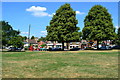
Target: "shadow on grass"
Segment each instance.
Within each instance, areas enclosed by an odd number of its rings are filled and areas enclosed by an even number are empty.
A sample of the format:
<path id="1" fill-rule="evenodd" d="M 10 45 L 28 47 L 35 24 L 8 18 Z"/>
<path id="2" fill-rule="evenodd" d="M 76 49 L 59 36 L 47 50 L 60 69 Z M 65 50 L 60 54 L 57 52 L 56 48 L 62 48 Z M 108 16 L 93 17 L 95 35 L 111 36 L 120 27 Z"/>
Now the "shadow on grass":
<path id="1" fill-rule="evenodd" d="M 1 51 L 4 52 L 27 52 L 25 51 Z"/>

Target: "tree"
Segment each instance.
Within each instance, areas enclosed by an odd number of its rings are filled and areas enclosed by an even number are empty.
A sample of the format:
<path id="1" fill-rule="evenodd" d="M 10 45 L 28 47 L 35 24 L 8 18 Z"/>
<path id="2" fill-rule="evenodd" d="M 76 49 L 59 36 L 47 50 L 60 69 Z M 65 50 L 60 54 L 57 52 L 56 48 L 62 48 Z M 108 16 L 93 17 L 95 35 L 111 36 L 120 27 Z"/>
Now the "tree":
<path id="1" fill-rule="evenodd" d="M 33 37 L 32 35 L 31 39 L 35 39 L 34 35 Z"/>
<path id="2" fill-rule="evenodd" d="M 42 48 L 46 46 L 46 44 L 42 44 L 41 46 Z"/>
<path id="3" fill-rule="evenodd" d="M 46 37 L 42 37 L 38 39 L 38 42 L 43 41 L 45 42 L 46 41 Z"/>
<path id="4" fill-rule="evenodd" d="M 116 42 L 117 45 L 120 45 L 120 26 L 117 31 L 117 35 Z"/>
<path id="5" fill-rule="evenodd" d="M 120 39 L 120 26 L 118 29 L 118 33 L 117 33 L 119 41 Z"/>
<path id="6" fill-rule="evenodd" d="M 84 27 L 82 31 L 83 33 L 83 39 L 90 40 L 97 40 L 97 49 L 100 47 L 98 47 L 99 45 L 99 41 L 106 40 L 111 40 L 115 39 L 116 33 L 115 34 L 115 29 L 113 25 L 111 16 L 108 12 L 108 10 L 104 7 L 100 5 L 96 5 L 92 7 L 89 11 L 88 15 L 85 17 L 84 22 Z"/>
<path id="7" fill-rule="evenodd" d="M 19 48 L 23 47 L 23 42 L 21 41 L 23 41 L 21 37 L 19 36 L 15 36 L 17 37 L 12 37 L 10 41 L 9 40 L 9 44 L 13 46 L 14 47 L 18 47 Z"/>
<path id="8" fill-rule="evenodd" d="M 79 41 L 80 37 L 80 33 L 78 31 L 80 28 L 76 26 L 78 24 L 78 20 L 76 20 L 76 12 L 74 11 L 73 10 L 70 5 L 71 4 L 65 4 L 63 5 L 58 9 L 50 22 L 50 26 L 48 26 L 46 27 L 47 33 L 46 39 L 51 41 L 55 41 L 62 42 L 62 50 L 64 50 L 64 42 L 77 41 Z"/>
<path id="9" fill-rule="evenodd" d="M 0 21 L 0 24 L 3 24 L 1 25 L 0 26 L 1 28 L 2 26 L 2 45 L 4 46 L 8 46 L 11 45 L 7 42 L 10 40 L 14 37 L 19 36 L 17 35 L 21 32 L 18 30 L 19 31 L 13 30 L 13 29 L 11 25 L 7 22 L 3 21 Z"/>
<path id="10" fill-rule="evenodd" d="M 28 37 L 24 36 L 23 39 L 26 40 L 27 38 Z"/>

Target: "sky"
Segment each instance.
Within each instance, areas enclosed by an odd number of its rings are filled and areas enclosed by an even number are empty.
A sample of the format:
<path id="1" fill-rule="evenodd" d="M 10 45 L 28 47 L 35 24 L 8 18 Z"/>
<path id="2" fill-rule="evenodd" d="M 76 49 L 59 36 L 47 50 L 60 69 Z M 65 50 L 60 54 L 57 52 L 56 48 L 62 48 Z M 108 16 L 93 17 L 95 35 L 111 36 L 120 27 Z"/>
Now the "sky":
<path id="1" fill-rule="evenodd" d="M 60 6 L 66 3 L 69 3 L 73 9 L 75 12 L 76 10 L 76 17 L 78 21 L 78 22 L 77 26 L 80 27 L 80 31 L 82 30 L 84 26 L 84 22 L 83 22 L 85 17 L 88 13 L 91 8 L 95 5 L 101 5 L 107 8 L 109 13 L 112 15 L 112 16 L 114 27 L 118 28 L 118 2 L 2 2 L 2 20 L 8 21 L 11 26 L 12 24 L 13 29 L 22 31 L 20 35 L 24 36 L 28 36 L 28 29 L 30 24 L 31 26 L 31 32 L 30 30 L 31 36 L 39 37 L 44 36 L 42 37 L 46 36 L 47 32 L 46 31 L 46 26 L 49 26 L 49 23 L 52 18 L 53 15 L 55 14 L 56 10 L 60 8 Z"/>
<path id="2" fill-rule="evenodd" d="M 3 2 L 118 2 L 120 0 L 0 0 Z"/>

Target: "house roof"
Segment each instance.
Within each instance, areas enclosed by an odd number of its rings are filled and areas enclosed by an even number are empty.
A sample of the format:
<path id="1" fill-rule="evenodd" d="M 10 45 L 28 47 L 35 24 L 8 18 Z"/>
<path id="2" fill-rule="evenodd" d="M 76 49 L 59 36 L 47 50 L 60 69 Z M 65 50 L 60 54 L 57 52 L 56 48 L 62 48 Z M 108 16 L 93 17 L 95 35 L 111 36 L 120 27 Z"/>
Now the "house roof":
<path id="1" fill-rule="evenodd" d="M 37 44 L 37 41 L 34 39 L 28 39 L 23 41 L 25 42 L 23 43 L 28 43 L 31 44 L 29 43 L 36 44 Z"/>
<path id="2" fill-rule="evenodd" d="M 28 43 L 37 44 L 37 41 L 34 39 L 28 39 Z"/>

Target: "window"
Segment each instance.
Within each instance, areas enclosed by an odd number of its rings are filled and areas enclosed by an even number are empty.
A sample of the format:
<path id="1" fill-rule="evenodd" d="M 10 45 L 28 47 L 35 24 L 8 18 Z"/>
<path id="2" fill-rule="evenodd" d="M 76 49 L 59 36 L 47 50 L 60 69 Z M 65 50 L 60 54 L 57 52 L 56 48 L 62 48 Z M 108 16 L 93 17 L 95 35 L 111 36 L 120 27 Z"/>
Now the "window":
<path id="1" fill-rule="evenodd" d="M 72 42 L 69 43 L 72 44 Z"/>
<path id="2" fill-rule="evenodd" d="M 79 44 L 79 42 L 76 42 L 76 44 Z"/>

